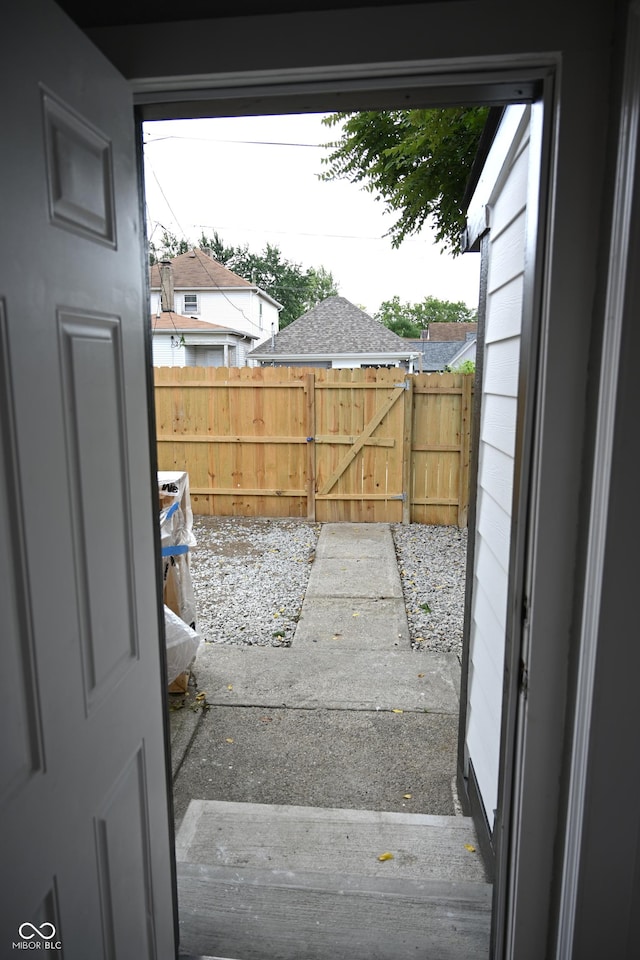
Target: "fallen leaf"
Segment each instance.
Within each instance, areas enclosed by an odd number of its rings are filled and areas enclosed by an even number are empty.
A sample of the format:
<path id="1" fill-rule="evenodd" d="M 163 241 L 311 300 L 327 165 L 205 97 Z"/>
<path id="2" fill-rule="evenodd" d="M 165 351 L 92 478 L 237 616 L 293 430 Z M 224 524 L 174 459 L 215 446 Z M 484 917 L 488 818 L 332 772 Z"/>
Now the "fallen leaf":
<path id="1" fill-rule="evenodd" d="M 412 799 L 412 795 L 411 793 L 407 793 L 403 795 L 403 799 Z"/>
<path id="2" fill-rule="evenodd" d="M 390 711 L 396 714 L 402 714 L 403 712 L 403 710 L 398 708 L 395 708 Z"/>
<path id="3" fill-rule="evenodd" d="M 476 849 L 473 845 L 469 844 L 464 844 L 466 850 L 467 850 L 472 853 L 476 853 Z"/>
<path id="4" fill-rule="evenodd" d="M 342 635 L 340 634 L 336 634 L 332 636 L 332 640 L 338 640 L 342 639 Z"/>
<path id="5" fill-rule="evenodd" d="M 360 616 L 360 613 L 356 611 L 356 612 L 353 613 L 353 617 L 356 617 Z"/>
<path id="6" fill-rule="evenodd" d="M 389 852 L 384 852 L 378 856 L 378 860 L 382 862 L 390 860 L 392 860 L 394 857 L 393 853 Z"/>
<path id="7" fill-rule="evenodd" d="M 418 676 L 418 678 L 422 678 L 426 675 L 424 673 L 420 673 L 416 676 Z"/>
<path id="8" fill-rule="evenodd" d="M 228 684 L 227 687 L 228 690 L 233 690 L 233 686 L 232 684 Z"/>
<path id="9" fill-rule="evenodd" d="M 268 723 L 272 722 L 272 718 L 270 717 L 262 717 L 261 719 L 260 717 L 260 722 L 264 723 Z"/>
<path id="10" fill-rule="evenodd" d="M 201 692 L 196 695 L 195 699 L 198 701 L 204 700 L 206 696 L 206 692 Z"/>
<path id="11" fill-rule="evenodd" d="M 226 742 L 230 744 L 234 742 L 233 738 L 226 738 Z"/>
<path id="12" fill-rule="evenodd" d="M 421 643 L 425 641 L 425 638 L 421 636 L 415 638 L 415 642 Z"/>

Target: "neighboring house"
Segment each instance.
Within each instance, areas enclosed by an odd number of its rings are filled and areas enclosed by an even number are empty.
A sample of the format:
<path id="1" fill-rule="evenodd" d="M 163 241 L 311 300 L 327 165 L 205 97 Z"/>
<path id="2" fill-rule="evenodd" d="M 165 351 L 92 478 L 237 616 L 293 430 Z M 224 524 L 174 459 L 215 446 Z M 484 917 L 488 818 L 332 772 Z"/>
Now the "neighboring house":
<path id="1" fill-rule="evenodd" d="M 459 348 L 452 358 L 448 361 L 448 367 L 455 370 L 462 364 L 467 362 L 476 363 L 477 349 L 477 336 L 473 334 L 469 334 L 467 339 Z"/>
<path id="2" fill-rule="evenodd" d="M 416 372 L 442 372 L 448 367 L 453 367 L 467 360 L 475 362 L 476 352 L 477 323 L 442 322 L 429 324 L 420 338 L 404 338 L 418 354 L 415 366 Z"/>
<path id="3" fill-rule="evenodd" d="M 294 321 L 278 333 L 252 350 L 248 356 L 263 366 L 303 366 L 333 368 L 401 367 L 412 372 L 416 352 L 400 337 L 342 296 L 334 296 L 326 299 Z"/>
<path id="4" fill-rule="evenodd" d="M 454 367 L 466 360 L 476 361 L 476 342 L 477 336 L 475 332 L 467 332 L 466 339 L 445 340 L 404 338 L 418 354 L 415 364 L 416 372 L 443 372 L 449 367 Z M 440 324 L 433 324 L 431 330 L 435 326 L 440 326 Z"/>
<path id="5" fill-rule="evenodd" d="M 208 366 L 241 367 L 247 365 L 247 353 L 257 338 L 255 334 L 249 334 L 202 320 L 184 316 L 168 311 L 161 311 L 151 316 L 153 359 L 153 366 Z"/>
<path id="6" fill-rule="evenodd" d="M 212 323 L 251 336 L 254 341 L 261 342 L 279 328 L 279 313 L 283 306 L 262 289 L 234 273 L 214 259 L 208 251 L 196 248 L 174 258 L 152 265 L 150 269 L 151 315 L 161 310 L 174 311 L 181 315 Z"/>
<path id="7" fill-rule="evenodd" d="M 477 330 L 478 326 L 477 322 L 430 322 L 426 327 L 421 339 L 430 342 L 464 342 L 469 340 L 471 336 L 477 334 Z"/>

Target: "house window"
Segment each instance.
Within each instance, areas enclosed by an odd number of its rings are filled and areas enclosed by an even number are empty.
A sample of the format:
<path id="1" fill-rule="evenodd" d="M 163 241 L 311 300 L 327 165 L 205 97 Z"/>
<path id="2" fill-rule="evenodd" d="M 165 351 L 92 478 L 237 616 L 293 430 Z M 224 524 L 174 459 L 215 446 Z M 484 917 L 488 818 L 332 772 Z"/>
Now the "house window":
<path id="1" fill-rule="evenodd" d="M 199 312 L 198 295 L 194 294 L 184 294 L 184 314 L 189 316 Z"/>
<path id="2" fill-rule="evenodd" d="M 259 301 L 259 325 L 260 329 L 263 329 L 264 324 L 263 317 L 263 303 Z"/>

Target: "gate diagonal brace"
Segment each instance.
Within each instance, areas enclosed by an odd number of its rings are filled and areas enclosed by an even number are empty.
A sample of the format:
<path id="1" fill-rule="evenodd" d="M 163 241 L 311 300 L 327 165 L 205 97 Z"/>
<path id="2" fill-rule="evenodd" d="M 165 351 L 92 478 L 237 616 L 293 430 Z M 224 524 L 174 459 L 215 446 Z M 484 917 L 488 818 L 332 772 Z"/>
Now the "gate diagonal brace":
<path id="1" fill-rule="evenodd" d="M 394 385 L 393 393 L 388 396 L 385 402 L 372 419 L 365 427 L 362 433 L 342 458 L 334 471 L 319 491 L 319 496 L 328 494 L 372 434 L 403 393 L 405 389 L 405 383 L 398 385 Z"/>

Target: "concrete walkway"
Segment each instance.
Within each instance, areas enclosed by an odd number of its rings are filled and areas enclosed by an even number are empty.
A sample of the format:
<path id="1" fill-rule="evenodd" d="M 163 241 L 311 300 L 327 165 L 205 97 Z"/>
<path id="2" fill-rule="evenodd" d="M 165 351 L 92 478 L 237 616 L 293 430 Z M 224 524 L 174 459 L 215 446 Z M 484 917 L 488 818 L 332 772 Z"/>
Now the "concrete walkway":
<path id="1" fill-rule="evenodd" d="M 179 824 L 191 799 L 375 810 L 449 816 L 457 813 L 454 784 L 457 746 L 459 664 L 455 654 L 417 653 L 411 648 L 402 591 L 389 524 L 323 524 L 297 629 L 290 648 L 203 645 L 193 669 L 196 687 L 190 694 L 192 708 L 196 691 L 206 695 L 207 710 L 185 709 L 171 712 L 175 807 L 176 818 Z"/>
<path id="2" fill-rule="evenodd" d="M 232 957 L 247 960 L 372 960 L 410 960 L 427 954 L 443 960 L 481 960 L 488 957 L 492 891 L 486 877 L 472 820 L 457 814 L 454 792 L 458 715 L 459 668 L 456 656 L 412 651 L 391 533 L 388 525 L 325 524 L 322 528 L 299 621 L 291 648 L 204 646 L 193 672 L 209 706 L 196 722 L 190 735 L 179 710 L 173 734 L 183 740 L 174 757 L 177 872 L 181 946 L 184 957 Z"/>

